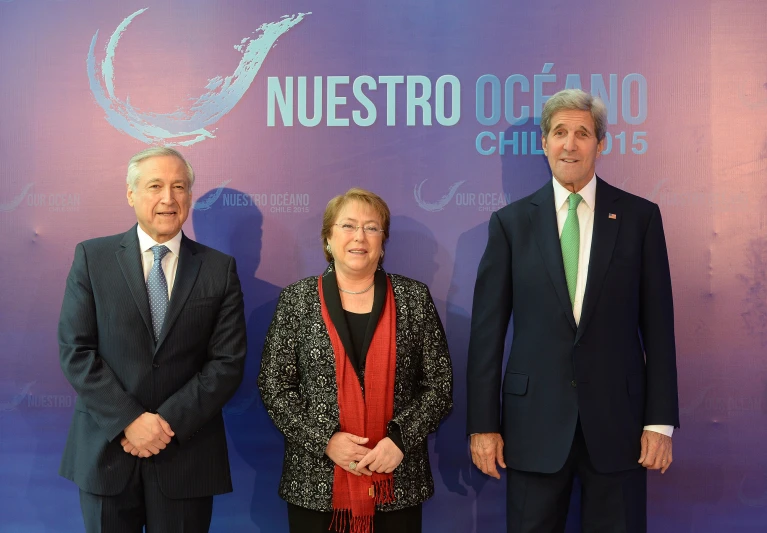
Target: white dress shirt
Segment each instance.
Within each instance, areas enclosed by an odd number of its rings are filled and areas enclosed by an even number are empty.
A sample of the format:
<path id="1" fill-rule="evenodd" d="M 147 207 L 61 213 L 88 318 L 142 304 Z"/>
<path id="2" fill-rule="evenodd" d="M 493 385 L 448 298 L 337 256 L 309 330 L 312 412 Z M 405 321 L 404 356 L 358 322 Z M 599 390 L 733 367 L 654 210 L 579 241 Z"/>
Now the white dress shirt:
<path id="1" fill-rule="evenodd" d="M 166 246 L 170 251 L 162 258 L 161 265 L 167 282 L 169 299 L 172 292 L 178 261 L 182 236 L 182 232 L 180 230 L 172 239 L 162 244 Z M 145 282 L 147 279 L 154 261 L 154 255 L 150 248 L 159 244 L 153 239 L 138 225 L 137 231 L 142 258 L 142 264 Z"/>
<path id="2" fill-rule="evenodd" d="M 594 222 L 594 215 L 597 181 L 595 175 L 584 188 L 576 193 L 581 195 L 582 199 L 577 208 L 580 236 L 580 248 L 573 311 L 576 324 L 580 321 L 586 285 L 590 256 Z M 561 185 L 556 179 L 552 177 L 554 192 L 554 197 L 558 229 L 560 237 L 567 217 L 569 204 L 568 198 L 571 192 Z M 648 425 L 643 429 L 660 433 L 671 437 L 673 432 L 673 426 L 663 425 Z"/>

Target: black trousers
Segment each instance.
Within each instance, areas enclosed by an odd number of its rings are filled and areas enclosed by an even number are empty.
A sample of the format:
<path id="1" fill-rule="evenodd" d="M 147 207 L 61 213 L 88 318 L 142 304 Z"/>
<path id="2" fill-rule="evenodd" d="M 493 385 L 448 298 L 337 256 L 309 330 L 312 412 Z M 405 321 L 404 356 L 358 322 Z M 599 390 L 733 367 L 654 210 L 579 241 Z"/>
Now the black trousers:
<path id="1" fill-rule="evenodd" d="M 146 526 L 146 533 L 208 533 L 211 521 L 213 497 L 186 499 L 170 499 L 163 494 L 159 486 L 154 463 L 149 458 L 136 461 L 136 466 L 124 491 L 116 496 L 102 496 L 80 491 L 80 500 L 85 526 L 86 533 L 142 533 Z"/>
<path id="2" fill-rule="evenodd" d="M 582 485 L 581 520 L 583 533 L 643 533 L 647 532 L 646 517 L 646 469 L 639 466 L 635 469 L 607 474 L 597 472 L 592 465 L 584 439 L 580 423 L 578 422 L 571 450 L 564 467 L 554 474 L 542 474 L 509 469 L 507 477 L 507 533 L 551 533 L 564 532 L 574 476 L 579 476 Z"/>
<path id="3" fill-rule="evenodd" d="M 400 510 L 375 513 L 373 526 L 375 533 L 422 533 L 422 504 Z M 290 533 L 328 533 L 332 518 L 332 512 L 325 512 L 315 511 L 288 503 L 288 520 Z"/>

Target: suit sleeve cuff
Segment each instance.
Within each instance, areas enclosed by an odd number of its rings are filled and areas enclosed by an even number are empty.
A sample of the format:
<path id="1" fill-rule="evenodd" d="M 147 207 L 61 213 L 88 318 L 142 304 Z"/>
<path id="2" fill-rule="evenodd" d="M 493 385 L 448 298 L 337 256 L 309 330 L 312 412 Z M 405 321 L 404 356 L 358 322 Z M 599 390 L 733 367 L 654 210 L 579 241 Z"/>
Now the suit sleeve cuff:
<path id="1" fill-rule="evenodd" d="M 672 438 L 674 427 L 670 425 L 646 425 L 643 429 L 647 431 L 651 431 L 659 433 Z"/>

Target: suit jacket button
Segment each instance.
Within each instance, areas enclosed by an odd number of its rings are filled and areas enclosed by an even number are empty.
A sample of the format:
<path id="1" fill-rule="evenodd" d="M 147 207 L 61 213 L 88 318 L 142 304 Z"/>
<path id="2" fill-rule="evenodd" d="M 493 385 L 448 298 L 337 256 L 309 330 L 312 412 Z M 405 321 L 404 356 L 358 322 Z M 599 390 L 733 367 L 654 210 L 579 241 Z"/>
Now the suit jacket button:
<path id="1" fill-rule="evenodd" d="M 574 387 L 578 386 L 577 385 L 576 381 L 574 380 L 571 381 L 571 386 Z"/>
<path id="2" fill-rule="evenodd" d="M 156 363 L 153 363 L 152 365 L 153 369 L 154 367 L 155 369 L 160 367 L 160 365 Z"/>

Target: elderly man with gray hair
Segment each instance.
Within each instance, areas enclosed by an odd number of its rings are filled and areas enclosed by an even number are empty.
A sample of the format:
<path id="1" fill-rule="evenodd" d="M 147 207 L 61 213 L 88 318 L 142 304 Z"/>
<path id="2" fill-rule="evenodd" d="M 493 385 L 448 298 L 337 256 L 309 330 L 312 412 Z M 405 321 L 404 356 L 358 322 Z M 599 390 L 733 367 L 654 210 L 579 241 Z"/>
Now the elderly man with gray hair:
<path id="1" fill-rule="evenodd" d="M 61 368 L 78 395 L 59 474 L 77 483 L 87 533 L 134 533 L 142 531 L 206 533 L 210 526 L 213 495 L 232 491 L 222 408 L 242 381 L 246 351 L 246 330 L 242 295 L 234 258 L 190 240 L 181 230 L 191 207 L 194 172 L 181 153 L 171 148 L 153 147 L 133 156 L 128 165 L 126 200 L 134 209 L 138 223 L 122 234 L 88 240 L 77 245 L 64 296 L 58 331 Z"/>
<path id="2" fill-rule="evenodd" d="M 500 479 L 497 466 L 507 467 L 507 526 L 509 533 L 564 532 L 573 478 L 579 476 L 582 486 L 581 518 L 584 532 L 646 532 L 646 469 L 666 471 L 672 462 L 672 431 L 679 426 L 673 306 L 670 272 L 659 206 L 610 185 L 595 175 L 595 165 L 605 146 L 606 108 L 600 100 L 576 88 L 556 93 L 546 102 L 541 116 L 542 146 L 552 171 L 552 181 L 538 191 L 493 213 L 489 223 L 489 240 L 478 270 L 474 298 L 468 362 L 468 425 L 473 463 L 485 474 Z M 514 335 L 503 375 L 504 341 L 511 320 Z"/>

